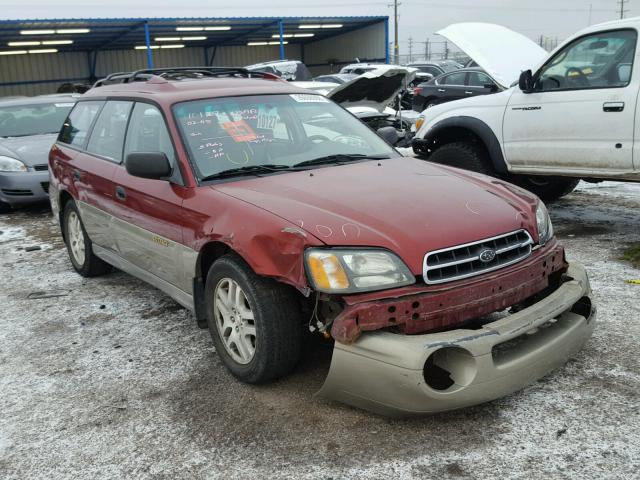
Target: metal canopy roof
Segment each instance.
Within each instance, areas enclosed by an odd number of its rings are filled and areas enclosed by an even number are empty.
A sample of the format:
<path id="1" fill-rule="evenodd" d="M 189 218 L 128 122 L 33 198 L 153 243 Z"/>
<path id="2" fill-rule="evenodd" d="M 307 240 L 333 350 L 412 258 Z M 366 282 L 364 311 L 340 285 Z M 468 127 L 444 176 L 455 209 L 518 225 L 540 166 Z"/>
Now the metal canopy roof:
<path id="1" fill-rule="evenodd" d="M 60 52 L 75 51 L 125 50 L 145 45 L 145 24 L 148 25 L 151 45 L 183 44 L 187 47 L 203 47 L 245 45 L 250 42 L 279 42 L 280 24 L 282 23 L 284 40 L 290 44 L 307 43 L 332 37 L 374 24 L 389 20 L 387 16 L 345 17 L 282 17 L 188 18 L 116 18 L 0 20 L 0 51 L 55 48 Z M 40 42 L 39 45 L 9 46 L 9 42 Z M 181 27 L 203 27 L 203 30 L 179 31 Z M 70 29 L 88 29 L 89 33 L 63 32 Z M 31 34 L 21 34 L 22 31 L 49 31 L 49 33 Z M 158 37 L 175 38 L 175 41 L 155 41 Z M 72 44 L 56 44 L 50 43 L 63 40 L 72 40 Z M 207 30 L 207 27 L 231 27 L 226 30 Z M 190 37 L 207 37 L 201 40 L 185 40 Z M 321 28 L 328 25 L 342 25 L 337 28 Z M 313 34 L 313 36 L 296 37 L 295 34 Z M 300 28 L 300 25 L 315 26 L 314 28 Z"/>

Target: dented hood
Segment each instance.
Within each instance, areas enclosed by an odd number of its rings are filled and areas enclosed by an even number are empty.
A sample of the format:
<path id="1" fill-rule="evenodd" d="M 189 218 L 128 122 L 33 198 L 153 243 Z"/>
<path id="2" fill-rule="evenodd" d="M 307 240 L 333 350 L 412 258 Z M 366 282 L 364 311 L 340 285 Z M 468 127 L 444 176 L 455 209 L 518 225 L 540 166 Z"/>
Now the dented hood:
<path id="1" fill-rule="evenodd" d="M 329 92 L 326 96 L 346 108 L 353 107 L 371 107 L 382 112 L 393 100 L 415 77 L 417 69 L 388 65 L 382 65 L 374 70 L 367 72 L 354 79 L 339 86 Z"/>
<path id="2" fill-rule="evenodd" d="M 518 79 L 521 72 L 525 70 L 534 68 L 548 56 L 547 52 L 530 39 L 501 25 L 486 23 L 459 23 L 451 25 L 435 33 L 444 37 L 453 43 L 473 60 L 500 84 L 507 89 Z"/>
<path id="3" fill-rule="evenodd" d="M 535 237 L 535 198 L 525 192 L 517 193 L 498 180 L 463 171 L 435 165 L 421 160 L 401 157 L 387 160 L 362 162 L 345 165 L 324 167 L 309 171 L 291 172 L 221 184 L 210 187 L 270 212 L 300 227 L 306 234 L 332 246 L 361 246 L 386 248 L 398 254 L 415 274 L 421 274 L 423 255 L 428 251 L 470 242 L 525 228 Z"/>

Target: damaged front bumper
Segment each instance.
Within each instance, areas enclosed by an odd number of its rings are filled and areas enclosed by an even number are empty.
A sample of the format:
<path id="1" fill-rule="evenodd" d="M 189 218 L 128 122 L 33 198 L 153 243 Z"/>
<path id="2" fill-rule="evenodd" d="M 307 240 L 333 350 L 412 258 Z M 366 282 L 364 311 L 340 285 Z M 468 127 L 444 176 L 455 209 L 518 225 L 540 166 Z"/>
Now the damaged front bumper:
<path id="1" fill-rule="evenodd" d="M 476 329 L 460 329 L 421 335 L 403 335 L 383 331 L 365 332 L 354 344 L 348 345 L 336 342 L 329 374 L 318 395 L 387 416 L 403 416 L 438 412 L 470 406 L 502 397 L 524 387 L 565 363 L 570 356 L 577 352 L 591 335 L 594 327 L 595 310 L 591 302 L 591 292 L 586 272 L 581 265 L 571 264 L 568 269 L 563 283 L 551 294 L 529 307 Z"/>

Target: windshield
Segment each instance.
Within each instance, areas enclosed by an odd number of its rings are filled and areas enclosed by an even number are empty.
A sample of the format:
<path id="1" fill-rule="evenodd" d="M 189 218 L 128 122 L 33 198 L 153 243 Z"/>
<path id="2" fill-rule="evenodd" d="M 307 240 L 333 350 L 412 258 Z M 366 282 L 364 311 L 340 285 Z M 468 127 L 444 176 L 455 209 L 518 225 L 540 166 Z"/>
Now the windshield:
<path id="1" fill-rule="evenodd" d="M 17 105 L 4 107 L 0 107 L 0 137 L 16 137 L 55 133 L 58 133 L 63 123 L 74 104 L 73 102 L 61 102 L 59 103 L 51 103 L 24 105 Z"/>
<path id="2" fill-rule="evenodd" d="M 353 156 L 396 157 L 395 151 L 372 131 L 346 111 L 323 96 L 311 94 L 250 96 L 217 98 L 180 103 L 173 107 L 175 117 L 189 151 L 191 161 L 200 179 L 226 171 L 240 168 L 267 165 L 276 165 L 286 168 L 305 162 L 331 156 Z"/>

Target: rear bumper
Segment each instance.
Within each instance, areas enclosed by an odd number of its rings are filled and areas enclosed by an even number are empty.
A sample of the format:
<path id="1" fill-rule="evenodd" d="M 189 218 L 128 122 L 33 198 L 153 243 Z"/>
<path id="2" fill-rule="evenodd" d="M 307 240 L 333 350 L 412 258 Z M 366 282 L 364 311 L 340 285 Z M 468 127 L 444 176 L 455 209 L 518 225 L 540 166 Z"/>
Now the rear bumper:
<path id="1" fill-rule="evenodd" d="M 16 206 L 48 201 L 48 197 L 49 175 L 48 171 L 38 171 L 40 172 L 0 173 L 0 201 Z"/>
<path id="2" fill-rule="evenodd" d="M 535 381 L 566 362 L 569 357 L 578 351 L 592 334 L 595 321 L 595 312 L 590 299 L 591 292 L 586 272 L 582 266 L 573 263 L 567 271 L 568 279 L 554 292 L 532 306 L 475 330 L 461 329 L 422 335 L 403 335 L 386 332 L 367 332 L 352 345 L 346 345 L 336 342 L 329 375 L 318 395 L 387 416 L 403 416 L 440 412 L 469 406 L 492 400 L 514 392 Z"/>

